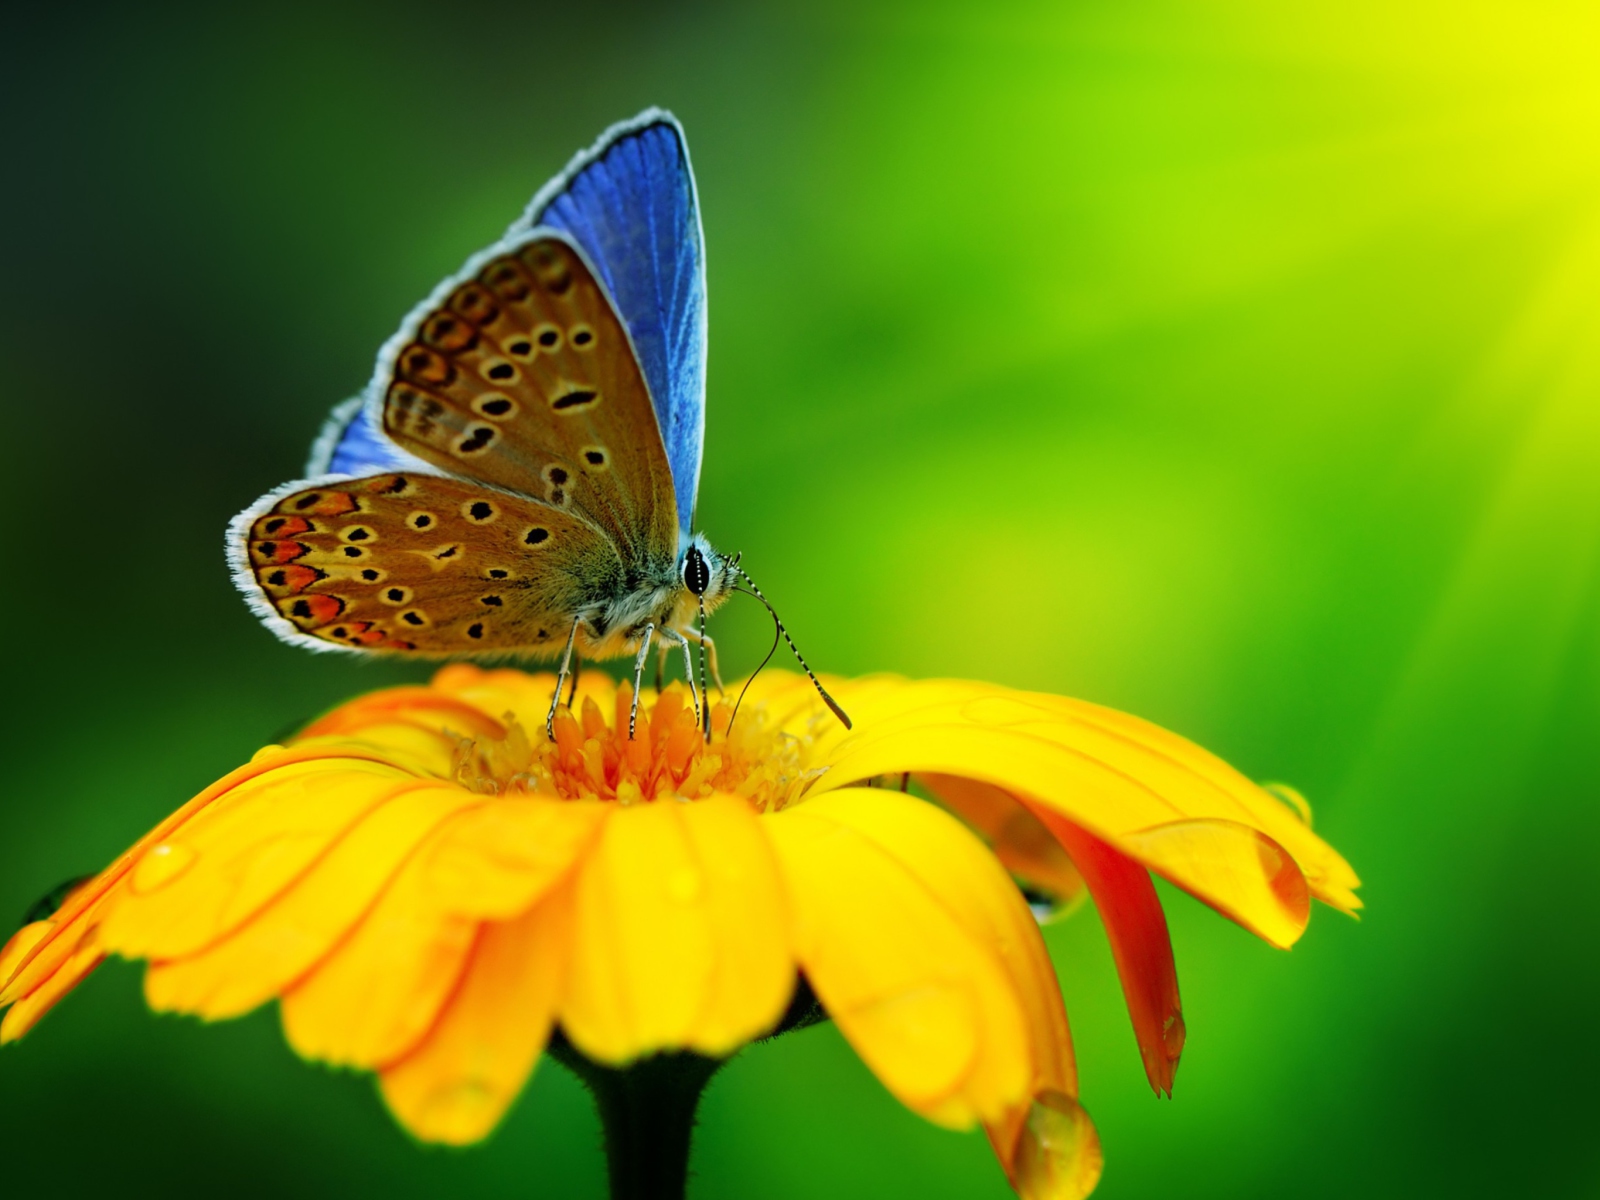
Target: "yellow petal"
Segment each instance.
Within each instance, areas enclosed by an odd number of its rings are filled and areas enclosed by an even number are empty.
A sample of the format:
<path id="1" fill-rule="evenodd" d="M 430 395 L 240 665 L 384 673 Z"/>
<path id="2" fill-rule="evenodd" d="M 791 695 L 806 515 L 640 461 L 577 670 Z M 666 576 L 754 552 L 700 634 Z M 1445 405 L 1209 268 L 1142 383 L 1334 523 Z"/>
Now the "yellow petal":
<path id="1" fill-rule="evenodd" d="M 398 793 L 419 786 L 413 777 L 385 765 L 335 758 L 295 763 L 241 783 L 174 835 L 147 849 L 134 869 L 128 888 L 104 919 L 105 944 L 124 956 L 163 959 L 191 956 L 248 920 L 288 887 L 347 830 Z"/>
<path id="2" fill-rule="evenodd" d="M 1008 793 L 992 785 L 958 776 L 920 775 L 916 779 L 987 841 L 998 860 L 1017 877 L 1052 894 L 1059 905 L 1068 906 L 1084 895 L 1084 881 L 1065 849 L 1034 813 Z"/>
<path id="3" fill-rule="evenodd" d="M 661 1049 L 689 1048 L 709 1055 L 722 1055 L 777 1023 L 793 987 L 793 970 L 786 943 L 783 899 L 770 849 L 760 834 L 759 820 L 743 800 L 727 795 L 690 803 L 672 801 L 613 808 L 574 885 L 573 966 L 561 1017 L 564 1030 L 578 1047 L 596 1061 L 618 1063 Z"/>
<path id="4" fill-rule="evenodd" d="M 74 987 L 104 959 L 104 952 L 97 943 L 92 926 L 80 939 L 71 944 L 71 949 L 53 971 L 35 987 L 11 1006 L 0 1023 L 0 1043 L 13 1041 L 23 1036 L 52 1008 L 57 1001 Z"/>
<path id="5" fill-rule="evenodd" d="M 892 687 L 877 680 L 869 690 L 840 689 L 862 714 L 855 734 L 830 740 L 829 770 L 813 793 L 868 777 L 905 771 L 958 775 L 993 784 L 1032 804 L 1048 806 L 1134 858 L 1151 844 L 1137 841 L 1141 833 L 1184 820 L 1228 821 L 1258 830 L 1286 851 L 1289 868 L 1303 871 L 1315 895 L 1345 910 L 1358 903 L 1350 890 L 1358 882 L 1346 863 L 1283 804 L 1198 746 L 1139 719 L 1078 701 L 959 682 L 900 683 Z M 1229 870 L 1217 870 L 1184 854 L 1167 854 L 1147 864 L 1277 945 L 1289 944 L 1301 930 L 1277 897 L 1284 891 L 1264 875 L 1246 884 Z M 1242 866 L 1244 858 L 1233 854 L 1229 863 Z"/>
<path id="6" fill-rule="evenodd" d="M 792 903 L 794 948 L 808 979 L 847 1039 L 890 1090 L 908 1106 L 936 1121 L 957 1127 L 1000 1117 L 1026 1097 L 1036 1068 L 1030 1025 L 1051 1020 L 1029 1009 L 1061 1008 L 1037 932 L 1015 888 L 978 841 L 952 818 L 909 796 L 879 790 L 851 789 L 808 801 L 762 822 L 778 854 Z M 1026 974 L 1038 985 L 1041 968 L 1050 982 L 1049 1000 L 1036 985 L 1023 995 L 1016 978 Z M 1001 930 L 1017 940 L 1006 943 L 994 935 Z M 1054 1049 L 1071 1053 L 1063 1035 Z M 1070 1072 L 1070 1056 L 1055 1066 Z"/>
<path id="7" fill-rule="evenodd" d="M 478 921 L 442 909 L 430 881 L 431 852 L 449 836 L 450 822 L 435 830 L 386 886 L 378 900 L 353 929 L 307 975 L 284 994 L 279 1005 L 287 1038 L 301 1056 L 341 1065 L 376 1067 L 394 1060 L 416 1045 L 431 1026 L 462 972 L 478 928 Z"/>
<path id="8" fill-rule="evenodd" d="M 430 847 L 425 866 L 427 890 L 441 911 L 493 920 L 505 920 L 525 912 L 571 868 L 596 834 L 606 815 L 600 804 L 517 796 L 493 800 L 452 822 L 445 835 Z"/>
<path id="9" fill-rule="evenodd" d="M 486 1137 L 528 1081 L 547 1039 L 564 977 L 570 934 L 568 897 L 560 890 L 514 920 L 483 925 L 458 989 L 423 1042 L 409 1054 L 381 1070 L 379 1087 L 393 1115 L 412 1133 L 423 1140 L 461 1145 Z"/>
<path id="10" fill-rule="evenodd" d="M 157 1010 L 189 1012 L 213 1019 L 241 1014 L 277 995 L 312 968 L 363 915 L 396 872 L 440 824 L 459 811 L 482 805 L 486 799 L 448 785 L 417 785 L 390 798 L 340 839 L 310 870 L 274 902 L 239 929 L 193 957 L 151 964 L 145 978 L 146 1000 Z M 172 887 L 183 888 L 183 878 Z"/>
<path id="11" fill-rule="evenodd" d="M 89 930 L 126 891 L 130 875 L 151 848 L 163 842 L 233 790 L 263 774 L 284 769 L 295 764 L 330 757 L 327 749 L 289 750 L 276 746 L 263 748 L 248 763 L 209 786 L 161 822 L 89 882 L 74 891 L 53 918 L 54 926 L 13 967 L 9 978 L 0 979 L 0 1006 L 8 1005 L 31 993 L 72 957 Z"/>

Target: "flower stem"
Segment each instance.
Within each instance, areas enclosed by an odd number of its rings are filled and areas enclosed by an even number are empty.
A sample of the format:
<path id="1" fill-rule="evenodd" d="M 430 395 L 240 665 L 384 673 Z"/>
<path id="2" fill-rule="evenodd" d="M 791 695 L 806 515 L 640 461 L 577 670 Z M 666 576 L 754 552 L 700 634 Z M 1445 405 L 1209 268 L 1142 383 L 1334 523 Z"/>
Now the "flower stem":
<path id="1" fill-rule="evenodd" d="M 714 1074 L 726 1061 L 688 1052 L 659 1053 L 616 1068 L 589 1060 L 557 1027 L 546 1051 L 574 1073 L 588 1088 L 594 1097 L 603 1132 L 612 1200 L 684 1200 L 695 1115 L 702 1092 Z M 829 1019 L 804 976 L 800 976 L 785 1013 L 766 1039 Z"/>
<path id="2" fill-rule="evenodd" d="M 559 1033 L 549 1046 L 549 1052 L 577 1075 L 593 1094 L 603 1131 L 612 1200 L 684 1200 L 691 1140 L 700 1095 L 723 1061 L 685 1052 L 657 1054 L 620 1068 L 598 1065 L 575 1050 Z"/>

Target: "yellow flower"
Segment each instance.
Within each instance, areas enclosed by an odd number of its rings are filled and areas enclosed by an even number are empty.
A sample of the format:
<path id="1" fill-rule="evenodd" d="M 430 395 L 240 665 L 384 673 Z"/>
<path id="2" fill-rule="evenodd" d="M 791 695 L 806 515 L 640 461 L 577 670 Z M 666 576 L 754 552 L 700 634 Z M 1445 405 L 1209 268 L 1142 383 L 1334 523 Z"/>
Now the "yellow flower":
<path id="1" fill-rule="evenodd" d="M 619 1064 L 670 1049 L 723 1057 L 778 1024 L 802 974 L 840 1030 L 889 1090 L 917 1113 L 956 1129 L 982 1123 L 1011 1182 L 1026 1197 L 1083 1197 L 1099 1179 L 1099 1139 L 1078 1101 L 1074 1057 L 1058 988 L 1035 921 L 1011 875 L 1067 898 L 1086 887 L 1105 919 L 1151 1083 L 1167 1091 L 1184 1037 L 1170 944 L 1151 869 L 1276 945 L 1289 946 L 1305 928 L 1311 894 L 1347 912 L 1358 907 L 1351 868 L 1280 801 L 1195 745 L 1138 719 L 1081 702 L 976 683 L 875 678 L 828 683 L 856 722 L 851 733 L 832 720 L 804 678 L 773 673 L 757 679 L 730 731 L 731 705 L 718 705 L 707 744 L 676 686 L 641 708 L 637 738 L 626 738 L 631 691 L 594 672 L 582 677 L 577 715 L 561 710 L 551 743 L 541 733 L 553 677 L 451 665 L 426 686 L 388 689 L 351 701 L 206 789 L 0 952 L 0 1040 L 17 1039 L 108 953 L 148 960 L 145 989 L 151 1007 L 220 1020 L 277 998 L 287 1038 L 302 1056 L 374 1071 L 393 1115 L 419 1138 L 459 1144 L 485 1137 L 517 1096 L 556 1026 L 594 1063 Z M 966 821 L 900 789 L 908 779 Z"/>

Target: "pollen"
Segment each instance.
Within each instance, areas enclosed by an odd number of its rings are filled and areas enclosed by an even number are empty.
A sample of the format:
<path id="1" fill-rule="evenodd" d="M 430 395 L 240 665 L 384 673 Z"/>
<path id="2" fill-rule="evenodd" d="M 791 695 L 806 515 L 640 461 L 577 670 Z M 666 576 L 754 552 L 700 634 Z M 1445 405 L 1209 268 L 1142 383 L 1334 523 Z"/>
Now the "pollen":
<path id="1" fill-rule="evenodd" d="M 531 735 L 508 713 L 505 717 L 506 735 L 499 740 L 459 738 L 452 769 L 456 782 L 481 794 L 527 793 L 577 801 L 615 802 L 624 805 L 671 800 L 689 802 L 720 793 L 741 796 L 758 812 L 777 812 L 793 802 L 821 772 L 806 770 L 807 742 L 771 727 L 760 704 L 743 707 L 734 722 L 734 705 L 725 700 L 713 705 L 710 738 L 701 730 L 685 689 L 676 683 L 640 705 L 633 738 L 628 736 L 633 690 L 625 681 L 617 690 L 612 713 L 606 714 L 593 697 L 586 697 L 577 714 L 562 706 L 553 721 L 553 740 Z"/>

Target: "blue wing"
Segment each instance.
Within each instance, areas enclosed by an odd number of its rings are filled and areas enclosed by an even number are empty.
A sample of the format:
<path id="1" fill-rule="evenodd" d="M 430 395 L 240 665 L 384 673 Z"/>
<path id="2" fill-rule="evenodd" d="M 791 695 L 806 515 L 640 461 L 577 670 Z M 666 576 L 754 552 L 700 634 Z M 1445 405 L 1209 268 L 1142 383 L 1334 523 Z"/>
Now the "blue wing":
<path id="1" fill-rule="evenodd" d="M 326 474 L 363 475 L 401 469 L 414 470 L 420 465 L 419 460 L 395 445 L 371 424 L 363 398 L 359 397 L 340 403 L 329 415 L 310 452 L 306 473 L 310 478 Z"/>
<path id="2" fill-rule="evenodd" d="M 649 389 L 671 469 L 680 531 L 686 536 L 691 531 L 703 450 L 707 321 L 703 239 L 696 191 L 682 127 L 670 113 L 652 108 L 612 128 L 540 191 L 508 236 L 536 225 L 552 226 L 571 235 L 585 251 L 609 291 L 633 341 Z"/>

